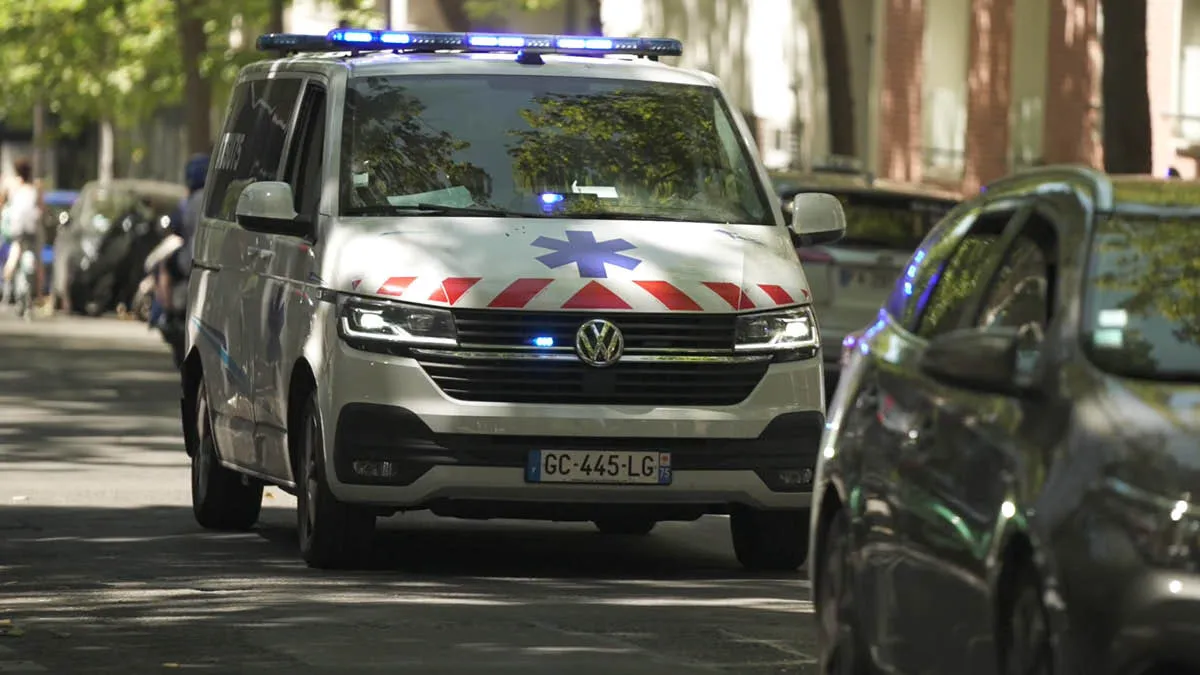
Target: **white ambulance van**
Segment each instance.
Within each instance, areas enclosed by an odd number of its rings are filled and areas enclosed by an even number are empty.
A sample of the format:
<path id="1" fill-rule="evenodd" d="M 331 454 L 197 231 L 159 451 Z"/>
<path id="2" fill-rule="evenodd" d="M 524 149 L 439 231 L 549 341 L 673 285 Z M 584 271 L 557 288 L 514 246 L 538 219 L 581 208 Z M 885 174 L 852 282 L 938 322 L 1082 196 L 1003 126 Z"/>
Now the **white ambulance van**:
<path id="1" fill-rule="evenodd" d="M 351 567 L 368 555 L 376 518 L 411 509 L 460 518 L 518 518 L 592 522 L 604 534 L 643 535 L 660 522 L 728 513 L 738 560 L 751 569 L 795 569 L 804 561 L 814 465 L 825 418 L 821 347 L 810 291 L 795 248 L 835 241 L 845 229 L 841 207 L 830 195 L 800 194 L 787 227 L 745 125 L 711 75 L 664 65 L 659 58 L 680 55 L 680 42 L 667 39 L 401 32 L 341 29 L 322 36 L 266 35 L 258 46 L 280 57 L 248 66 L 240 74 L 213 157 L 194 252 L 182 413 L 192 468 L 195 517 L 206 528 L 245 529 L 257 521 L 265 484 L 296 494 L 302 555 L 312 567 Z"/>

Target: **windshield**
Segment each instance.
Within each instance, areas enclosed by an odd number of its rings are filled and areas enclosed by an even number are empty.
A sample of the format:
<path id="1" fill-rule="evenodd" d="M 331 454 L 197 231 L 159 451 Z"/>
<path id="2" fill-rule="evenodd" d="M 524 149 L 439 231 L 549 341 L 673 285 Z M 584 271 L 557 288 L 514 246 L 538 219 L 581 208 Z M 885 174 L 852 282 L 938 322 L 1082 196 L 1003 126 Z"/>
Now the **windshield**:
<path id="1" fill-rule="evenodd" d="M 837 196 L 842 203 L 846 218 L 846 235 L 835 244 L 839 247 L 864 247 L 911 251 L 917 248 L 936 224 L 959 203 L 952 200 L 884 192 L 841 192 L 827 188 L 815 188 L 807 191 L 828 192 Z"/>
<path id="2" fill-rule="evenodd" d="M 1118 214 L 1101 215 L 1092 244 L 1084 319 L 1084 336 L 1089 356 L 1099 367 L 1114 373 L 1138 378 L 1200 380 L 1200 215 L 1177 216 Z"/>
<path id="3" fill-rule="evenodd" d="M 774 225 L 776 218 L 728 110 L 713 87 L 635 81 L 537 76 L 360 77 L 351 80 L 347 90 L 341 183 L 341 215 L 387 215 L 445 207 L 483 209 L 523 215 L 586 218 L 604 217 Z M 453 212 L 462 216 L 497 215 L 486 210 Z"/>

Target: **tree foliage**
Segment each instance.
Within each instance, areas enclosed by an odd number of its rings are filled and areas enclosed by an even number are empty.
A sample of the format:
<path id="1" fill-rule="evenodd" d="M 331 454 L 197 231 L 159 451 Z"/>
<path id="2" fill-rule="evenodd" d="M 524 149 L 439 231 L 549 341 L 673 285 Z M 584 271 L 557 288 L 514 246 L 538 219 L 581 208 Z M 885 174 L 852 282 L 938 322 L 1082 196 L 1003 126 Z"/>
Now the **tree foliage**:
<path id="1" fill-rule="evenodd" d="M 0 117 L 14 124 L 27 123 L 35 102 L 43 102 L 68 130 L 105 118 L 121 125 L 136 123 L 162 107 L 183 103 L 186 74 L 192 71 L 203 94 L 219 106 L 241 66 L 264 57 L 254 50 L 254 37 L 274 23 L 290 0 L 37 0 L 0 0 L 0 92 Z M 361 19 L 365 0 L 330 0 L 346 18 Z M 188 28 L 199 29 L 198 53 L 185 55 L 183 48 Z M 189 117 L 207 125 L 207 116 L 202 113 Z M 181 13 L 194 20 L 190 25 L 181 20 Z M 208 135 L 206 127 L 198 136 Z"/>

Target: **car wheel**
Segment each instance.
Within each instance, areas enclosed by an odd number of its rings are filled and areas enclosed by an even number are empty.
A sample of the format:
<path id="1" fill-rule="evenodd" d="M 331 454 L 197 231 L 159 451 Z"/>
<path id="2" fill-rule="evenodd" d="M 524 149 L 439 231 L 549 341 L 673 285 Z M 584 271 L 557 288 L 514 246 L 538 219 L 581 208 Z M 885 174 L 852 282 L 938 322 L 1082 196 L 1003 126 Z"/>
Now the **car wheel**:
<path id="1" fill-rule="evenodd" d="M 206 388 L 202 380 L 198 389 L 196 401 L 196 431 L 199 442 L 191 459 L 191 487 L 193 511 L 196 520 L 202 527 L 220 530 L 248 530 L 257 522 L 261 509 L 263 488 L 261 484 L 223 466 L 219 462 L 207 400 Z"/>
<path id="2" fill-rule="evenodd" d="M 1022 564 L 1005 596 L 1005 618 L 1001 624 L 1000 647 L 1000 672 L 1006 675 L 1054 675 L 1054 654 L 1051 642 L 1049 615 L 1043 599 L 1043 587 L 1037 575 L 1029 564 Z"/>
<path id="3" fill-rule="evenodd" d="M 824 535 L 819 560 L 814 561 L 816 583 L 813 591 L 818 627 L 817 637 L 819 666 L 818 671 L 824 675 L 864 675 L 868 672 L 866 659 L 859 643 L 858 625 L 855 614 L 857 608 L 850 555 L 849 529 L 843 512 L 839 511 L 832 518 Z"/>
<path id="4" fill-rule="evenodd" d="M 614 517 L 598 519 L 592 522 L 601 533 L 608 535 L 647 535 L 656 527 L 657 521 L 653 519 L 637 517 Z"/>
<path id="5" fill-rule="evenodd" d="M 737 559 L 746 569 L 754 571 L 795 571 L 804 563 L 807 552 L 809 525 L 809 510 L 757 510 L 746 508 L 737 508 L 729 515 L 734 549 Z"/>
<path id="6" fill-rule="evenodd" d="M 311 394 L 305 405 L 301 440 L 302 450 L 299 476 L 297 513 L 299 542 L 302 556 L 311 568 L 342 569 L 360 566 L 366 563 L 371 551 L 376 516 L 370 510 L 338 501 L 328 487 L 325 468 L 322 425 L 315 395 Z"/>

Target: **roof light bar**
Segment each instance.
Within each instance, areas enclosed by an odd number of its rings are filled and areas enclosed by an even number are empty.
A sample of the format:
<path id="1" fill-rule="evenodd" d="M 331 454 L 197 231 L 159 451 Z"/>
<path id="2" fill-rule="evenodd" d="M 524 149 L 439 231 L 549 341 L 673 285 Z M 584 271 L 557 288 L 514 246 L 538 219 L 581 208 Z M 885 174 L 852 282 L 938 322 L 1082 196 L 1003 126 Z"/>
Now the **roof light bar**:
<path id="1" fill-rule="evenodd" d="M 481 33 L 406 32 L 382 30 L 352 29 L 336 29 L 325 35 L 266 34 L 258 38 L 257 47 L 260 51 L 311 52 L 350 51 L 401 51 L 418 52 L 451 51 L 479 53 L 509 53 L 521 51 L 549 54 L 598 55 L 622 54 L 645 57 L 678 56 L 682 55 L 682 44 L 679 40 L 667 38 L 619 38 L 553 35 L 533 35 Z"/>

